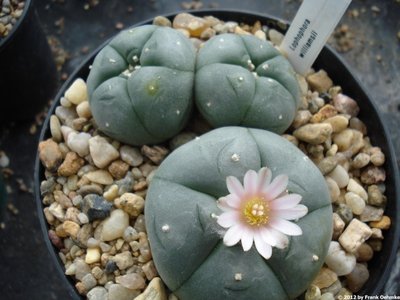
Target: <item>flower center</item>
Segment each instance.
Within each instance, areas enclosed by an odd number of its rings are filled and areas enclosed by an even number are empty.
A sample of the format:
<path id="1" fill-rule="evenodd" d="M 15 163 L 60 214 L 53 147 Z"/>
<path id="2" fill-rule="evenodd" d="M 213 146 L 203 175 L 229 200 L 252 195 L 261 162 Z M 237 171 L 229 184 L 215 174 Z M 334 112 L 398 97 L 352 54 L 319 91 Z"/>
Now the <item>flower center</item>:
<path id="1" fill-rule="evenodd" d="M 245 203 L 242 211 L 246 222 L 250 225 L 254 226 L 258 226 L 267 224 L 269 219 L 269 211 L 270 211 L 268 203 L 262 198 L 258 197 L 254 197 L 252 198 L 251 198 Z"/>

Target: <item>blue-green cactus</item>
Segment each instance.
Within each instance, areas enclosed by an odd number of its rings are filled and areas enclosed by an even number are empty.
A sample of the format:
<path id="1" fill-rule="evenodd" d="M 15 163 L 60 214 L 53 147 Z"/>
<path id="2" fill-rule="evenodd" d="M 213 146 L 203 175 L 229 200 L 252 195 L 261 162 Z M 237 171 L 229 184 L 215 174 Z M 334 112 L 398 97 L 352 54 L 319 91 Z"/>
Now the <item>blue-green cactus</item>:
<path id="1" fill-rule="evenodd" d="M 152 180 L 146 199 L 145 211 L 146 215 L 146 225 L 155 265 L 161 277 L 166 284 L 181 300 L 226 299 L 294 299 L 307 288 L 322 266 L 331 239 L 332 229 L 332 212 L 329 195 L 323 176 L 311 161 L 298 149 L 285 139 L 273 133 L 263 130 L 238 127 L 226 127 L 214 130 L 178 148 L 165 159 Z M 308 214 L 297 222 L 304 233 L 300 236 L 290 237 L 288 247 L 282 250 L 274 248 L 271 259 L 265 260 L 253 247 L 245 253 L 240 245 L 229 247 L 224 245 L 222 239 L 225 230 L 218 225 L 215 216 L 221 213 L 215 200 L 228 194 L 226 183 L 227 176 L 234 176 L 242 180 L 247 170 L 258 170 L 265 166 L 270 168 L 273 174 L 285 174 L 289 176 L 288 191 L 302 195 L 302 202 L 308 209 Z"/>
<path id="2" fill-rule="evenodd" d="M 147 25 L 123 31 L 107 44 L 96 57 L 87 80 L 90 105 L 95 121 L 101 130 L 108 135 L 120 141 L 133 145 L 150 144 L 161 142 L 177 134 L 185 125 L 189 117 L 193 102 L 192 98 L 195 63 L 195 50 L 189 39 L 179 32 L 173 29 L 151 25 Z"/>
<path id="3" fill-rule="evenodd" d="M 278 133 L 282 133 L 289 127 L 293 120 L 300 101 L 299 88 L 295 73 L 287 59 L 282 56 L 270 43 L 249 35 L 223 34 L 214 37 L 204 44 L 197 56 L 195 83 L 195 99 L 198 109 L 209 123 L 215 127 L 235 125 L 265 129 Z"/>

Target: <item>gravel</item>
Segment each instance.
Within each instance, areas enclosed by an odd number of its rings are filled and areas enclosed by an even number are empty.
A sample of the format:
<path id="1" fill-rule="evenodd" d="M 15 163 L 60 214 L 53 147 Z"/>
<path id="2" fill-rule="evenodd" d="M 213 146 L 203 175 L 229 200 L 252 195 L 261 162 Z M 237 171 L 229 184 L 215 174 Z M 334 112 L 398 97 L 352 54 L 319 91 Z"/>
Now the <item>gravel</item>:
<path id="1" fill-rule="evenodd" d="M 121 144 L 98 131 L 91 115 L 86 94 L 86 85 L 83 79 L 78 79 L 65 93 L 66 101 L 62 101 L 50 123 L 52 137 L 40 143 L 39 148 L 40 158 L 46 169 L 41 188 L 46 219 L 50 225 L 49 236 L 53 244 L 60 249 L 60 256 L 64 263 L 67 275 L 74 277 L 78 291 L 90 299 L 132 299 L 140 294 L 139 299 L 145 299 L 152 290 L 158 296 L 153 299 L 178 299 L 167 290 L 159 278 L 153 262 L 146 232 L 143 209 L 148 186 L 155 171 L 166 156 L 177 147 L 201 134 L 207 126 L 201 124 L 191 125 L 165 145 L 136 147 Z M 340 87 L 335 85 L 324 70 L 298 77 L 302 92 L 302 103 L 292 126 L 283 136 L 299 148 L 318 166 L 325 177 L 331 195 L 334 229 L 330 250 L 324 266 L 306 293 L 306 299 L 331 299 L 353 294 L 360 290 L 369 277 L 368 263 L 382 248 L 382 240 L 391 223 L 384 211 L 387 200 L 385 194 L 385 171 L 382 166 L 386 157 L 379 147 L 374 147 L 368 136 L 365 124 L 357 117 L 360 110 L 355 100 L 343 94 Z M 191 38 L 197 48 L 202 44 L 201 37 L 227 32 L 253 34 L 262 39 L 273 36 L 276 43 L 280 40 L 275 34 L 257 22 L 254 26 L 222 21 L 209 17 L 200 20 L 185 13 L 171 23 L 161 18 L 156 18 L 155 23 L 165 26 L 173 26 Z M 193 21 L 199 26 L 190 26 Z"/>

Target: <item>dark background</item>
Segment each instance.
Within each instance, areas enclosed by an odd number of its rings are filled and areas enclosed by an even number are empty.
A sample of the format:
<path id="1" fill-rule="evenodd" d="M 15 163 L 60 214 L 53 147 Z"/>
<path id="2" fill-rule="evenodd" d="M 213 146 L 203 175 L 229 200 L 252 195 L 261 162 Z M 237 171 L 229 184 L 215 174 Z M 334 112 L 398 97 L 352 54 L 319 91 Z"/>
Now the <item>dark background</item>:
<path id="1" fill-rule="evenodd" d="M 63 280 L 56 271 L 45 246 L 40 228 L 33 196 L 33 171 L 41 119 L 43 115 L 38 114 L 35 120 L 0 125 L 0 150 L 4 150 L 10 159 L 10 169 L 14 172 L 5 182 L 11 188 L 7 206 L 1 218 L 0 231 L 0 299 L 69 299 Z M 34 4 L 44 31 L 51 43 L 59 71 L 59 86 L 87 55 L 107 39 L 123 28 L 158 15 L 174 12 L 191 7 L 235 9 L 265 13 L 291 21 L 301 2 L 288 0 L 224 0 L 190 2 L 159 0 L 97 0 L 84 1 L 80 0 L 35 0 Z M 389 131 L 398 159 L 400 154 L 400 95 L 400 0 L 366 1 L 354 0 L 329 43 L 340 50 L 345 60 L 366 88 L 379 108 Z M 398 283 L 400 279 L 400 254 L 393 269 L 392 275 L 385 289 L 386 293 L 400 295 Z"/>

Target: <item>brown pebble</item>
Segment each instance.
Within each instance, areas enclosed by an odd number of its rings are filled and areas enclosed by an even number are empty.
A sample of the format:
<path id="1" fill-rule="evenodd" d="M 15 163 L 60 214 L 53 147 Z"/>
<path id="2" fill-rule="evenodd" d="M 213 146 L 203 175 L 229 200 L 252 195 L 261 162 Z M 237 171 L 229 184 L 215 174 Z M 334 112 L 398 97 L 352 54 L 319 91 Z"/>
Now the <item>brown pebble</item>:
<path id="1" fill-rule="evenodd" d="M 168 155 L 169 151 L 167 148 L 159 146 L 156 146 L 150 147 L 146 145 L 144 145 L 141 149 L 142 154 L 147 157 L 154 163 L 157 165 L 159 165 L 167 155 Z"/>
<path id="2" fill-rule="evenodd" d="M 347 282 L 347 288 L 351 291 L 355 293 L 359 291 L 363 286 L 369 278 L 369 272 L 367 268 L 364 264 L 359 264 L 358 262 L 355 267 L 351 273 L 347 275 L 346 274 Z"/>
<path id="3" fill-rule="evenodd" d="M 64 244 L 62 239 L 58 236 L 54 230 L 49 230 L 48 233 L 49 238 L 52 243 L 56 248 L 60 249 L 64 248 Z"/>
<path id="4" fill-rule="evenodd" d="M 384 169 L 379 167 L 371 166 L 370 166 L 361 172 L 361 176 L 360 179 L 362 183 L 369 185 L 376 184 L 382 182 L 384 182 L 386 178 L 386 174 Z"/>
<path id="5" fill-rule="evenodd" d="M 52 172 L 56 171 L 60 164 L 62 163 L 63 157 L 59 147 L 58 144 L 51 139 L 48 139 L 48 140 L 40 142 L 39 145 L 39 157 L 44 166 L 51 172 Z"/>
<path id="6" fill-rule="evenodd" d="M 317 91 L 320 93 L 326 92 L 333 86 L 333 82 L 332 82 L 325 70 L 319 70 L 319 71 L 310 75 L 306 78 L 308 83 L 312 89 L 313 90 Z"/>
<path id="7" fill-rule="evenodd" d="M 369 222 L 369 226 L 373 228 L 377 228 L 379 229 L 386 230 L 390 228 L 391 223 L 391 219 L 387 216 L 383 216 L 381 220 L 377 221 Z"/>
<path id="8" fill-rule="evenodd" d="M 61 176 L 68 177 L 77 173 L 79 169 L 83 166 L 85 162 L 77 153 L 73 152 L 68 152 L 63 162 L 58 169 L 58 175 Z"/>
<path id="9" fill-rule="evenodd" d="M 329 104 L 328 104 L 324 106 L 314 115 L 313 115 L 310 121 L 312 123 L 320 123 L 331 117 L 335 116 L 337 113 L 337 111 L 335 107 Z"/>
<path id="10" fill-rule="evenodd" d="M 108 170 L 112 176 L 116 179 L 120 179 L 124 178 L 127 173 L 129 169 L 129 165 L 123 161 L 121 160 L 117 160 L 113 162 L 112 162 L 108 168 Z"/>
<path id="11" fill-rule="evenodd" d="M 358 262 L 367 262 L 372 259 L 374 252 L 370 245 L 366 243 L 362 243 L 358 249 L 357 248 L 356 257 Z"/>
<path id="12" fill-rule="evenodd" d="M 357 102 L 348 96 L 340 93 L 333 97 L 333 104 L 337 111 L 344 114 L 347 114 L 353 117 L 357 116 L 360 110 L 358 105 Z"/>

